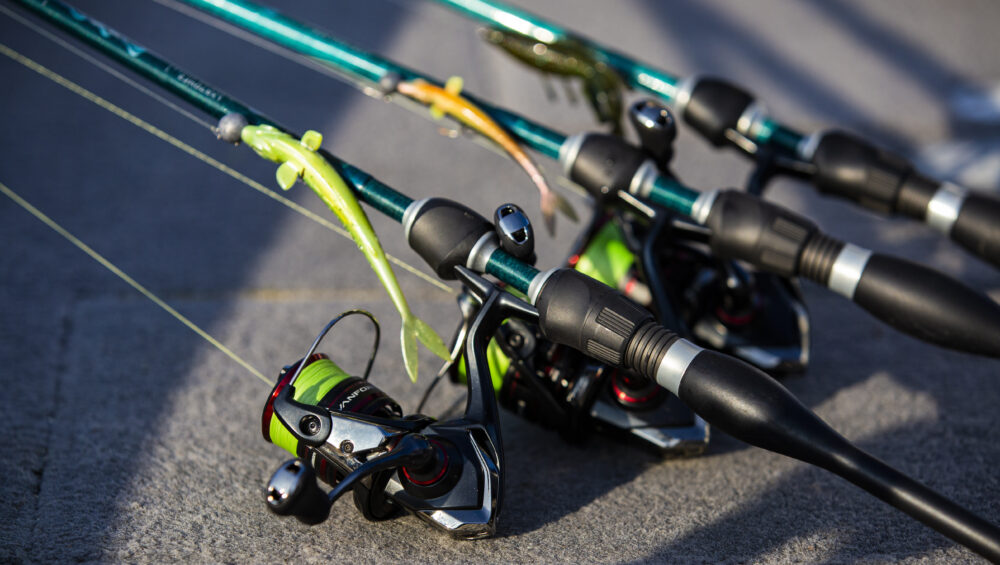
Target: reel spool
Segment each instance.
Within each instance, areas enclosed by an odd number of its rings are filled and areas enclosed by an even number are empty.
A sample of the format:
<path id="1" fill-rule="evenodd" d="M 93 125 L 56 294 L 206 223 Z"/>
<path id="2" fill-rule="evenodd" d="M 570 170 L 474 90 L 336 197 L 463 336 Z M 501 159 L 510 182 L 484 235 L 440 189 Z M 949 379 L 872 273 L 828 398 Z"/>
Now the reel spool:
<path id="1" fill-rule="evenodd" d="M 296 382 L 294 400 L 334 411 L 362 414 L 392 419 L 402 418 L 402 410 L 396 402 L 382 391 L 361 377 L 351 376 L 332 361 L 326 354 L 318 353 L 308 357 Z M 264 439 L 299 457 L 307 458 L 311 449 L 296 439 L 274 413 L 274 400 L 287 385 L 303 363 L 301 360 L 283 368 L 263 410 L 262 419 L 262 434 Z M 343 477 L 329 476 L 320 470 L 319 478 L 332 484 Z"/>
<path id="2" fill-rule="evenodd" d="M 393 420 L 402 419 L 402 410 L 397 402 L 367 380 L 377 351 L 380 337 L 380 325 L 371 313 L 361 310 L 350 310 L 341 314 L 330 322 L 318 336 L 304 358 L 282 369 L 263 409 L 261 431 L 265 440 L 282 448 L 301 459 L 286 464 L 282 469 L 293 467 L 296 474 L 317 478 L 332 486 L 342 481 L 351 470 L 331 463 L 314 448 L 301 443 L 274 412 L 275 399 L 290 383 L 294 383 L 293 400 L 335 412 L 365 415 Z M 375 329 L 374 342 L 363 377 L 352 376 L 341 368 L 324 353 L 313 353 L 321 341 L 333 326 L 345 317 L 358 314 L 370 319 Z M 389 475 L 373 477 L 371 487 L 357 483 L 354 489 L 355 506 L 370 520 L 379 520 L 393 517 L 400 509 L 382 494 Z M 316 513 L 310 513 L 319 521 L 326 516 Z M 268 493 L 269 504 L 273 495 Z"/>

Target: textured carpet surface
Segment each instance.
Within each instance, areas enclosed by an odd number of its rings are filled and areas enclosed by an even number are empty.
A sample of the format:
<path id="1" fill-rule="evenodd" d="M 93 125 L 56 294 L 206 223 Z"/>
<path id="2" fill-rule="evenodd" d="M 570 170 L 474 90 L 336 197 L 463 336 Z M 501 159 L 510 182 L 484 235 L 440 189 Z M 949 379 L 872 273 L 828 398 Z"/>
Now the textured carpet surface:
<path id="1" fill-rule="evenodd" d="M 507 496 L 495 540 L 452 541 L 411 516 L 377 524 L 364 521 L 348 499 L 337 503 L 328 522 L 312 528 L 271 516 L 262 503 L 262 485 L 287 454 L 260 439 L 259 414 L 270 385 L 261 382 L 6 198 L 0 198 L 0 353 L 2 364 L 0 471 L 5 485 L 0 514 L 0 561 L 229 562 L 951 562 L 972 562 L 975 556 L 834 476 L 717 434 L 705 457 L 666 461 L 633 447 L 599 437 L 581 449 L 504 412 Z M 301 355 L 322 324 L 345 308 L 367 307 L 382 320 L 385 339 L 372 379 L 411 410 L 423 388 L 408 384 L 397 348 L 398 317 L 353 244 L 19 64 L 0 56 L 0 180 L 269 376 Z M 1000 82 L 1000 5 L 987 1 L 671 2 L 545 1 L 520 4 L 678 74 L 717 73 L 746 85 L 767 101 L 774 115 L 806 132 L 839 124 L 915 158 L 929 171 L 994 192 L 1000 183 L 998 103 L 988 95 Z M 999 364 L 922 344 L 887 328 L 825 289 L 806 284 L 814 338 L 809 372 L 786 383 L 808 405 L 859 445 L 996 523 L 1000 523 Z M 78 7 L 190 71 L 297 130 L 318 129 L 327 148 L 415 198 L 445 195 L 487 214 L 504 201 L 520 202 L 536 218 L 537 194 L 515 165 L 477 144 L 449 138 L 425 116 L 363 96 L 357 90 L 151 2 L 83 2 Z M 461 74 L 468 89 L 569 133 L 595 128 L 586 106 L 549 101 L 539 77 L 479 42 L 474 25 L 428 2 L 285 2 L 281 8 L 354 43 L 440 77 Z M 778 181 L 767 196 L 815 218 L 830 234 L 930 264 L 1000 299 L 1000 276 L 919 224 L 879 219 L 792 181 Z M 0 41 L 273 189 L 275 168 L 245 149 L 221 145 L 204 129 L 1 14 Z M 685 130 L 678 139 L 676 170 L 690 185 L 705 188 L 741 186 L 750 165 L 732 151 L 718 153 Z M 401 271 L 399 279 L 416 313 L 449 336 L 458 315 L 453 296 Z M 334 332 L 326 349 L 345 367 L 361 370 L 371 337 L 360 323 Z M 540 237 L 540 266 L 561 262 L 577 228 L 562 220 L 557 238 Z M 399 225 L 371 214 L 387 251 L 415 265 L 421 262 L 402 242 Z M 435 414 L 459 399 L 464 391 L 445 385 L 428 408 Z M 328 213 L 300 184 L 287 195 L 322 216 Z M 436 361 L 423 353 L 420 380 L 428 383 Z M 538 158 L 554 178 L 559 167 Z M 588 204 L 574 194 L 577 211 Z"/>

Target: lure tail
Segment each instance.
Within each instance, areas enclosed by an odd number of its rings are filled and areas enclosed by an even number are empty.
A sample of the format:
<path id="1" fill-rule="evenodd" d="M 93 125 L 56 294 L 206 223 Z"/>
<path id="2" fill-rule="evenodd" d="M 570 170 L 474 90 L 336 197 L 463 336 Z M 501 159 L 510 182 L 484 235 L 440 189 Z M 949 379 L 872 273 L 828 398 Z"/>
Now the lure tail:
<path id="1" fill-rule="evenodd" d="M 418 365 L 418 340 L 433 353 L 444 360 L 450 360 L 451 356 L 449 350 L 433 328 L 411 313 L 410 315 L 404 318 L 401 331 L 401 348 L 404 363 L 407 373 L 413 382 L 417 381 Z"/>
<path id="2" fill-rule="evenodd" d="M 612 79 L 605 75 L 599 74 L 592 78 L 583 81 L 582 90 L 598 121 L 612 126 L 612 133 L 619 136 L 623 133 L 621 121 L 622 121 L 623 106 L 621 86 L 617 79 Z"/>
<path id="3" fill-rule="evenodd" d="M 555 235 L 555 213 L 557 209 L 559 211 L 573 222 L 577 222 L 578 218 L 574 210 L 568 200 L 564 197 L 550 188 L 547 187 L 542 193 L 540 204 L 540 208 L 547 231 L 551 235 Z"/>

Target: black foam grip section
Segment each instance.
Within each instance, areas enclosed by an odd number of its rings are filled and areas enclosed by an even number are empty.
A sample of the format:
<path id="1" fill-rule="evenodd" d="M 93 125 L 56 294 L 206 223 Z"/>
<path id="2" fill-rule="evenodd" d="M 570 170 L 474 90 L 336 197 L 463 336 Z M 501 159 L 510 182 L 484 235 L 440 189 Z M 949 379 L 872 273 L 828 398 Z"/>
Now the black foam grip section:
<path id="1" fill-rule="evenodd" d="M 477 241 L 485 234 L 494 231 L 493 225 L 476 212 L 456 202 L 441 198 L 433 198 L 424 204 L 411 226 L 408 243 L 442 279 L 456 279 L 454 266 L 466 264 L 469 254 Z"/>
<path id="2" fill-rule="evenodd" d="M 697 355 L 686 370 L 680 384 L 678 395 L 689 407 L 712 425 L 749 444 L 820 466 L 829 465 L 829 459 L 844 448 L 846 440 L 821 420 L 777 381 L 763 372 L 739 360 L 714 351 L 706 350 Z"/>
<path id="3" fill-rule="evenodd" d="M 928 205 L 940 186 L 940 182 L 913 171 L 905 179 L 900 187 L 896 204 L 896 211 L 900 214 L 923 221 L 926 215 Z"/>
<path id="4" fill-rule="evenodd" d="M 819 190 L 849 199 L 877 212 L 889 214 L 896 211 L 897 199 L 902 183 L 912 171 L 910 163 L 902 157 L 879 148 L 853 135 L 838 130 L 824 133 L 814 152 L 812 162 L 816 167 L 814 182 Z"/>
<path id="5" fill-rule="evenodd" d="M 617 291 L 600 282 L 571 269 L 560 269 L 549 277 L 539 294 L 535 305 L 539 312 L 541 329 L 547 339 L 576 349 L 602 362 L 622 367 L 626 348 L 636 330 L 653 317 L 650 313 Z"/>
<path id="6" fill-rule="evenodd" d="M 901 331 L 926 341 L 957 350 L 993 357 L 1000 357 L 1000 306 L 988 297 L 941 273 L 921 265 L 895 257 L 873 254 L 867 263 L 855 291 L 854 301 L 878 318 Z"/>
<path id="7" fill-rule="evenodd" d="M 584 188 L 598 201 L 613 196 L 619 191 L 627 191 L 633 178 L 641 165 L 648 158 L 642 150 L 630 144 L 620 137 L 604 134 L 589 134 L 584 138 L 577 156 L 569 169 L 569 178 Z"/>
<path id="8" fill-rule="evenodd" d="M 829 279 L 834 264 L 844 246 L 843 242 L 816 231 L 807 241 L 802 251 L 799 266 L 799 274 L 803 277 L 825 285 Z"/>
<path id="9" fill-rule="evenodd" d="M 712 78 L 702 78 L 696 83 L 691 92 L 689 101 L 684 108 L 683 115 L 684 120 L 714 145 L 721 146 L 727 143 L 726 130 L 736 128 L 740 117 L 755 99 L 750 93 L 724 80 Z"/>
<path id="10" fill-rule="evenodd" d="M 951 231 L 952 239 L 973 253 L 1000 267 L 1000 197 L 979 193 L 969 193 L 966 198 L 960 210 L 959 215 Z"/>
<path id="11" fill-rule="evenodd" d="M 735 359 L 713 351 L 702 351 L 690 364 L 681 381 L 678 396 L 708 423 L 747 443 L 827 469 L 956 541 L 993 560 L 1000 558 L 1000 531 L 994 526 L 916 481 L 857 448 L 823 421 L 779 383 L 761 371 Z"/>
<path id="12" fill-rule="evenodd" d="M 727 190 L 719 193 L 712 205 L 706 224 L 711 230 L 710 245 L 713 252 L 722 258 L 746 261 L 761 269 L 786 277 L 798 275 L 799 258 L 806 243 L 817 229 L 811 221 L 788 210 L 760 199 L 755 196 L 739 191 Z"/>

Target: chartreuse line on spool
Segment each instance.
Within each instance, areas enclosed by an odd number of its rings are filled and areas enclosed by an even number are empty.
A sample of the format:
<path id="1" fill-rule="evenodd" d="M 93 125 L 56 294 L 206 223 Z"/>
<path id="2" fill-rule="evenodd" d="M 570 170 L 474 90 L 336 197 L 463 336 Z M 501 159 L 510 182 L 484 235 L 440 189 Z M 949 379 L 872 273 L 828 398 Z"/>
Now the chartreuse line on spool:
<path id="1" fill-rule="evenodd" d="M 990 559 L 1000 559 L 1000 529 L 865 453 L 829 427 L 779 383 L 761 371 L 726 355 L 701 349 L 657 323 L 649 312 L 609 286 L 571 269 L 552 269 L 542 273 L 498 248 L 494 226 L 469 208 L 444 199 L 412 200 L 344 163 L 324 154 L 329 165 L 339 167 L 364 200 L 403 223 L 410 244 L 441 277 L 458 277 L 480 297 L 484 312 L 491 315 L 489 331 L 475 339 L 467 350 L 477 353 L 504 319 L 517 315 L 538 324 L 547 339 L 586 353 L 600 362 L 632 371 L 671 391 L 709 423 L 746 442 L 823 467 Z M 274 410 L 286 422 L 298 422 L 298 440 L 325 449 L 333 431 L 331 413 L 302 403 L 293 404 L 288 397 L 291 380 L 288 387 L 275 391 Z M 430 448 L 426 440 L 408 433 L 386 454 L 353 470 L 328 496 L 331 503 L 363 476 L 403 465 L 424 463 Z M 496 397 L 484 378 L 471 379 L 466 414 L 479 413 L 478 422 L 496 422 Z M 499 431 L 482 428 L 474 435 L 463 423 L 460 436 L 453 437 L 472 451 L 484 440 L 499 454 Z M 150 55 L 134 66 L 120 52 L 117 58 L 150 77 L 163 77 L 156 69 L 177 69 Z M 531 305 L 503 293 L 473 272 L 489 272 L 526 294 Z M 105 34 L 89 36 L 72 26 L 63 27 L 112 53 L 132 45 L 108 40 Z M 239 121 L 228 113 L 220 121 L 221 137 L 230 140 L 243 129 L 222 127 Z M 474 475 L 495 477 L 489 488 L 501 489 L 500 464 L 492 470 L 479 466 Z M 342 453 L 355 452 L 355 445 L 336 441 L 332 446 Z M 480 488 L 473 506 L 495 499 Z M 47 18 L 59 23 L 62 12 L 38 9 Z M 186 80 L 173 85 L 173 89 L 193 88 L 189 74 Z M 492 516 L 488 529 L 476 529 L 476 536 L 493 534 Z M 289 136 L 307 148 L 315 142 Z M 200 107 L 211 113 L 217 106 L 206 103 Z M 506 309 L 490 309 L 502 301 Z M 44 7 L 63 5 L 51 0 Z M 278 479 L 294 479 L 283 472 Z M 474 457 L 483 461 L 481 450 Z M 383 447 L 381 439 L 372 447 Z M 39 9 L 35 2 L 22 1 Z"/>
<path id="2" fill-rule="evenodd" d="M 644 146 L 638 147 L 617 136 L 589 133 L 566 136 L 473 97 L 465 95 L 526 144 L 559 160 L 569 178 L 587 190 L 599 205 L 618 205 L 627 198 L 646 200 L 688 216 L 691 220 L 708 228 L 708 242 L 713 254 L 723 259 L 745 261 L 762 270 L 786 277 L 802 276 L 848 298 L 884 322 L 909 335 L 953 349 L 1000 358 L 1000 304 L 948 276 L 918 264 L 841 241 L 824 233 L 815 223 L 776 204 L 739 190 L 711 190 L 699 192 L 682 185 Z M 358 80 L 374 82 L 387 93 L 398 92 L 398 84 L 419 80 L 435 85 L 436 81 L 381 57 L 343 43 L 318 30 L 247 0 L 181 0 L 306 56 L 320 60 Z M 557 144 L 554 153 L 546 142 L 536 144 L 538 135 Z"/>
<path id="3" fill-rule="evenodd" d="M 249 363 L 179 312 L 147 288 L 123 271 L 113 263 L 67 230 L 57 222 L 42 212 L 7 186 L 0 181 L 0 191 L 14 202 L 54 231 L 63 237 L 113 274 L 118 277 L 202 338 L 262 381 L 270 385 L 271 381 Z"/>
<path id="4" fill-rule="evenodd" d="M 324 356 L 307 363 L 299 375 L 295 388 L 295 400 L 309 405 L 320 405 L 331 389 L 352 377 L 328 358 Z M 293 454 L 298 453 L 299 444 L 295 438 L 281 423 L 277 418 L 272 417 L 268 423 L 269 437 L 272 442 Z"/>
<path id="5" fill-rule="evenodd" d="M 950 182 L 942 182 L 922 174 L 906 159 L 855 135 L 836 129 L 802 134 L 774 120 L 752 93 L 728 81 L 708 76 L 677 77 L 584 38 L 530 13 L 509 6 L 499 0 L 436 0 L 443 4 L 488 25 L 501 36 L 490 40 L 522 61 L 546 72 L 546 55 L 530 55 L 571 45 L 588 50 L 596 61 L 592 66 L 607 65 L 614 69 L 628 86 L 653 94 L 672 104 L 676 112 L 696 131 L 713 145 L 736 147 L 756 159 L 772 159 L 777 172 L 807 177 L 823 193 L 840 196 L 881 214 L 898 214 L 921 221 L 952 239 L 967 250 L 1000 267 L 1000 199 L 996 195 L 973 191 Z M 781 164 L 770 154 L 771 149 L 800 163 Z M 606 97 L 616 93 L 609 88 Z"/>

